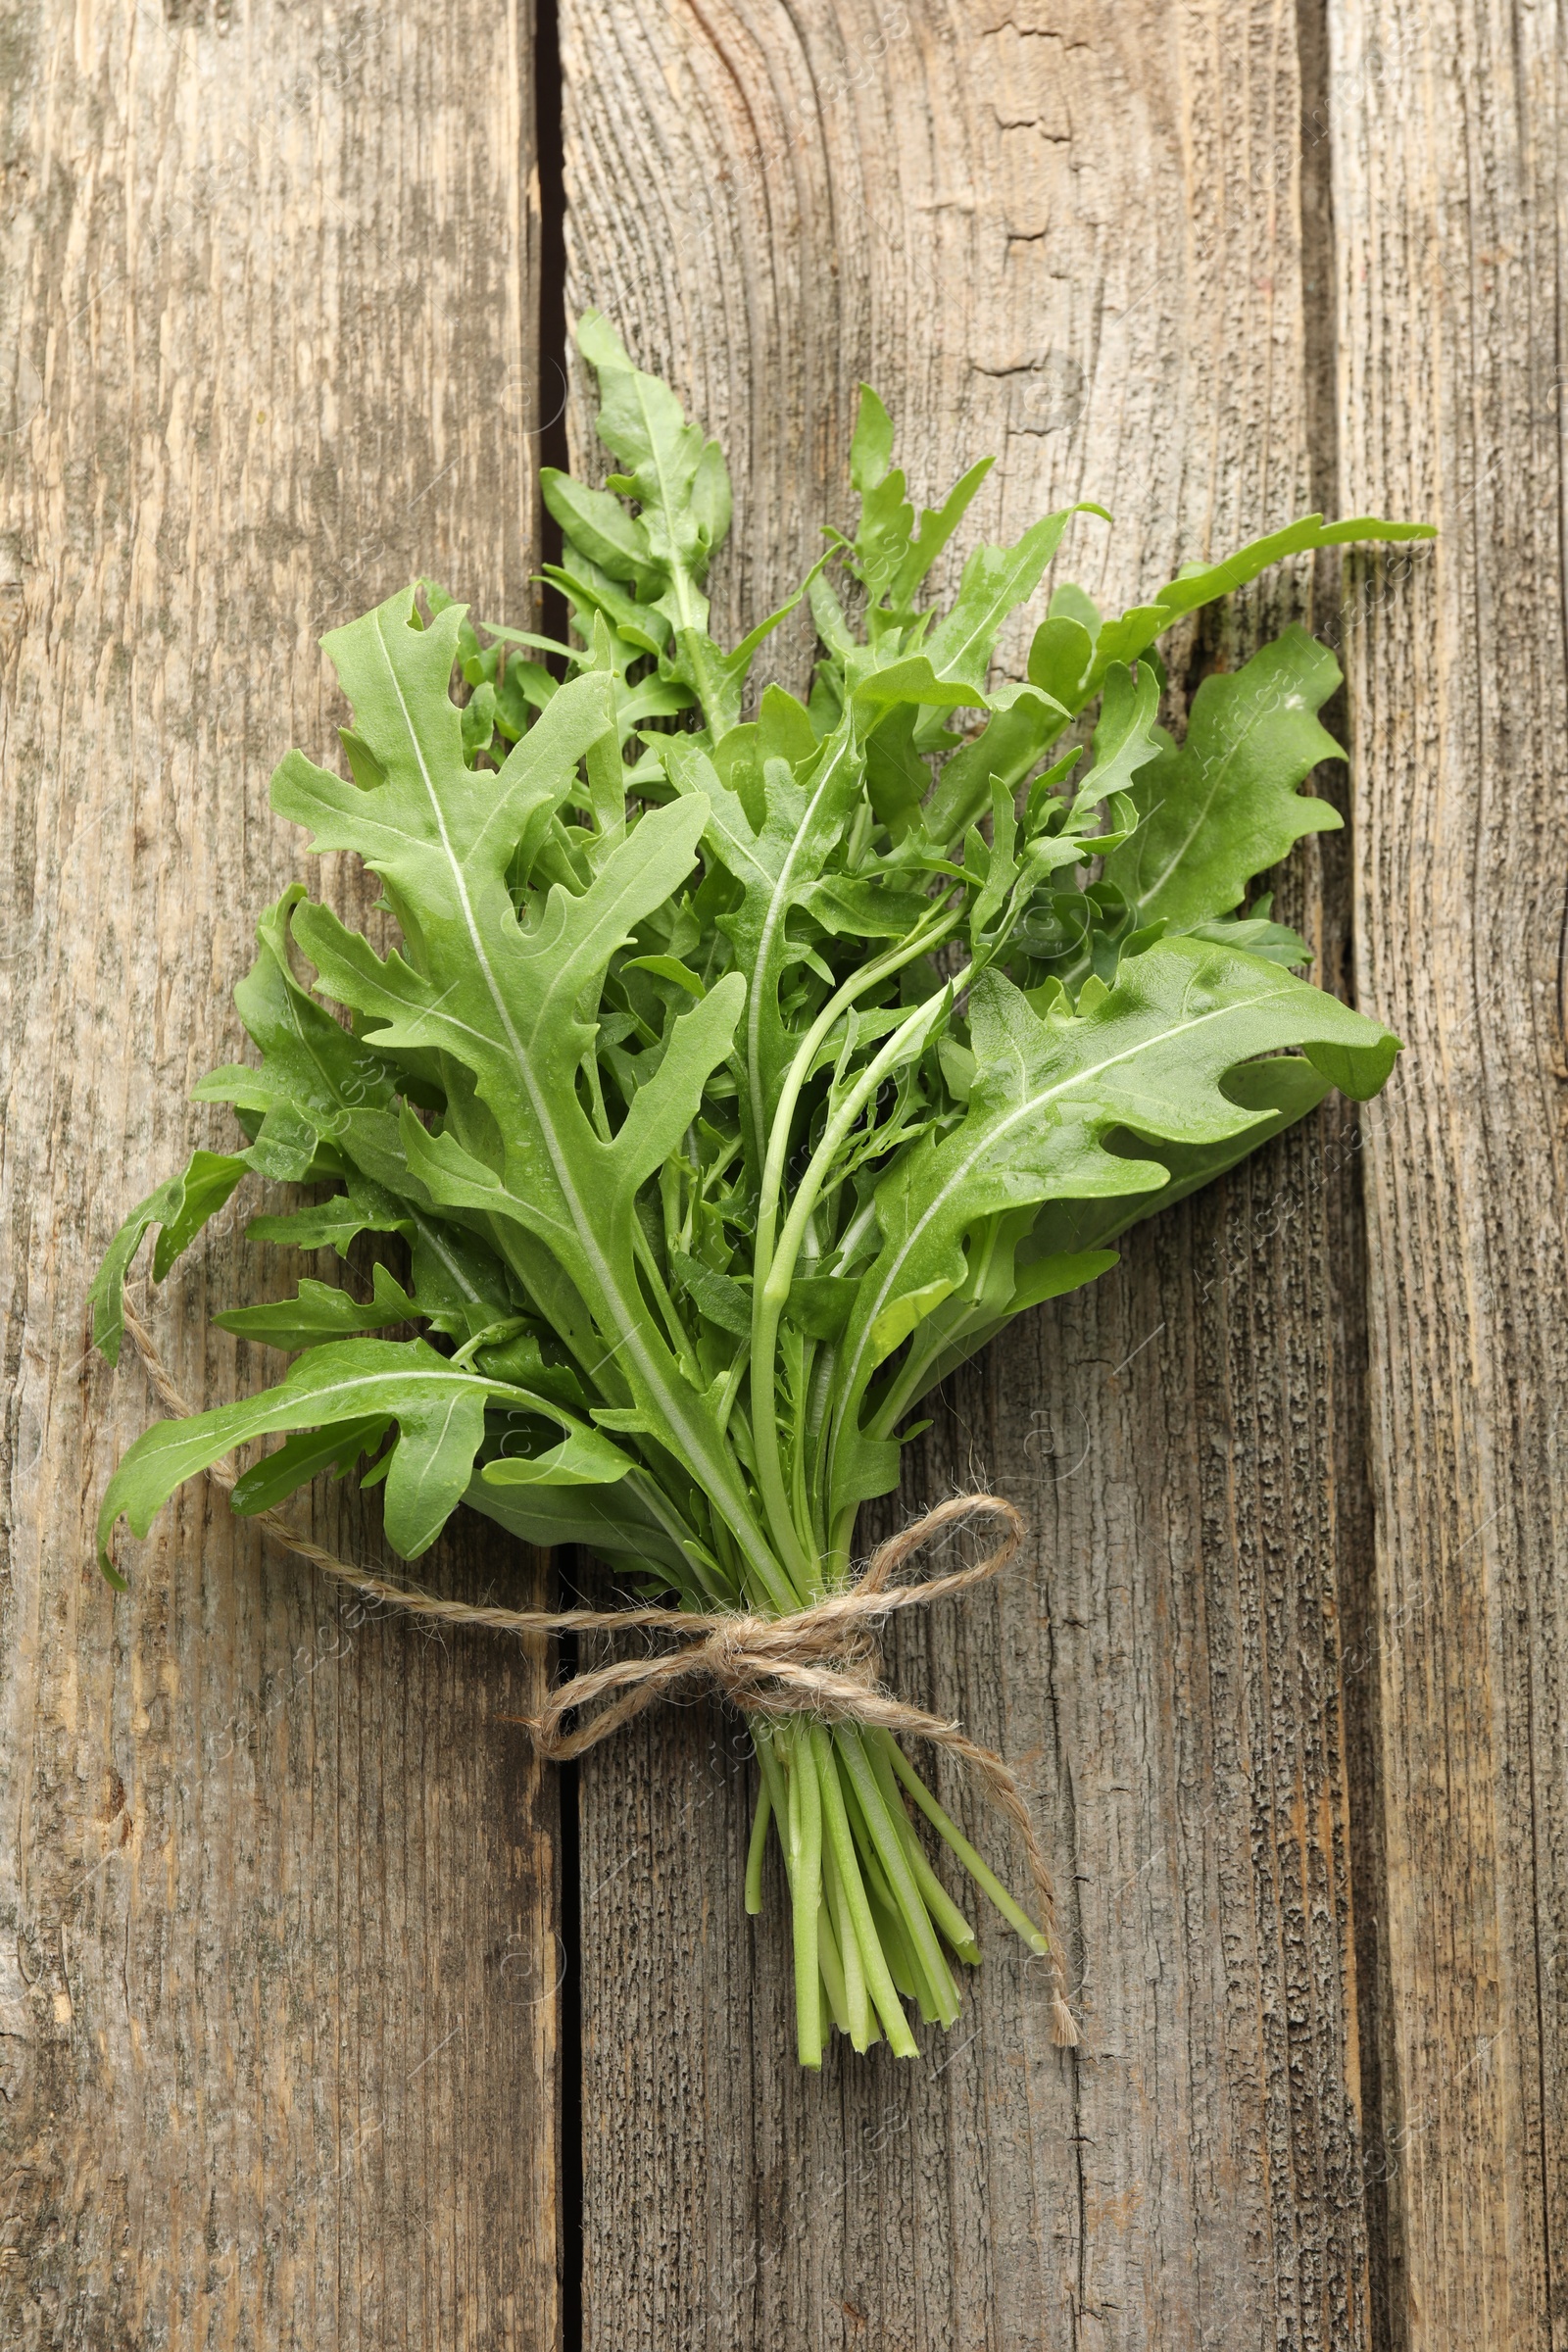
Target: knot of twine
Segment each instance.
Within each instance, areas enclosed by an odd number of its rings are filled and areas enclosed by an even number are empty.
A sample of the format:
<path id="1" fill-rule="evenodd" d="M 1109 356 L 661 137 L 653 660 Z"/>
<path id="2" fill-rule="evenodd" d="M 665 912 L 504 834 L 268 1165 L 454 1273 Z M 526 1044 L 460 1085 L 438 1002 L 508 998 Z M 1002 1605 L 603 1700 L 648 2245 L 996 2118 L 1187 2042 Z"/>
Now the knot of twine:
<path id="1" fill-rule="evenodd" d="M 668 1637 L 679 1645 L 662 1653 L 613 1660 L 575 1673 L 553 1689 L 538 1716 L 504 1718 L 526 1729 L 540 1757 L 561 1763 L 580 1756 L 685 1684 L 716 1688 L 743 1713 L 774 1720 L 800 1715 L 927 1740 L 968 1767 L 1017 1833 L 1024 1849 L 1052 1948 L 1052 2040 L 1056 2047 L 1078 2046 L 1080 2034 L 1066 2000 L 1055 1923 L 1053 1882 L 1016 1775 L 997 1752 L 970 1740 L 958 1724 L 892 1696 L 879 1687 L 873 1629 L 902 1608 L 920 1607 L 994 1579 L 1008 1565 L 1021 1544 L 1025 1523 L 1011 1501 L 981 1493 L 950 1497 L 877 1548 L 857 1584 L 781 1617 L 650 1607 L 520 1611 L 452 1601 L 341 1561 L 270 1508 L 252 1515 L 255 1524 L 325 1574 L 405 1612 L 448 1624 L 525 1635 L 647 1630 Z M 983 1516 L 1002 1521 L 1005 1531 L 997 1548 L 968 1566 L 910 1585 L 892 1582 L 906 1562 L 950 1527 Z M 122 1319 L 158 1396 L 177 1418 L 193 1410 L 174 1386 L 145 1326 L 126 1300 Z M 206 1473 L 221 1491 L 232 1491 L 238 1474 L 216 1463 Z M 609 1700 L 573 1731 L 568 1720 L 601 1699 Z"/>

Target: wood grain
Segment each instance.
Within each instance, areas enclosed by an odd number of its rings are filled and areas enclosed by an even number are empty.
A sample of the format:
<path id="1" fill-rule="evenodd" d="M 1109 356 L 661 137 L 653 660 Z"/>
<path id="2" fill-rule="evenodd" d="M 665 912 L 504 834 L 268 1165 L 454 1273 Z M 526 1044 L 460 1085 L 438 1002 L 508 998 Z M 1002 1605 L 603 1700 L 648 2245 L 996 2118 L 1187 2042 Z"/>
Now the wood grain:
<path id="1" fill-rule="evenodd" d="M 1356 567 L 1344 613 L 1357 727 L 1358 978 L 1407 1043 L 1398 1080 L 1366 1132 L 1372 1425 L 1377 1512 L 1391 2108 L 1377 2170 L 1388 2179 L 1402 2250 L 1397 2342 L 1419 2352 L 1456 2344 L 1519 2352 L 1568 2343 L 1568 1984 L 1561 1940 L 1568 1910 L 1568 1344 L 1564 1324 L 1564 641 L 1560 313 L 1567 118 L 1561 21 L 1538 9 L 1334 3 L 1336 204 L 1341 244 L 1343 497 L 1435 519 L 1443 533 L 1426 562 Z"/>
<path id="2" fill-rule="evenodd" d="M 0 2254 L 0 2339 L 19 2346 L 550 2346 L 557 2314 L 555 1796 L 496 1719 L 527 1702 L 538 1661 L 368 1619 L 192 1489 L 131 1561 L 132 1592 L 115 1601 L 94 1571 L 90 1526 L 108 1469 L 155 1409 L 134 1362 L 115 1377 L 88 1351 L 85 1284 L 126 1206 L 228 1121 L 184 1100 L 193 1079 L 245 1046 L 229 1004 L 259 906 L 306 862 L 266 804 L 270 768 L 292 742 L 331 759 L 339 712 L 315 639 L 424 569 L 522 612 L 532 552 L 535 215 L 530 200 L 531 27 L 523 5 L 318 9 L 275 0 L 22 0 L 5 33 L 3 439 L 5 1137 L 0 1188 L 4 1670 L 0 1680 L 0 2113 L 8 2189 Z M 216 1401 L 270 1376 L 268 1362 L 205 1328 L 206 1309 L 287 1274 L 243 1246 L 239 1201 L 220 1234 L 171 1279 L 153 1321 L 185 1393 Z M 460 1589 L 529 1584 L 485 1537 L 436 1565 Z M 373 1552 L 375 1524 L 320 1498 L 324 1540 Z M 366 895 L 337 859 L 315 879 L 346 912 Z"/>
<path id="3" fill-rule="evenodd" d="M 1030 1506 L 1036 1545 L 1008 1587 L 889 1648 L 897 1683 L 1025 1761 L 1062 1887 L 1087 2047 L 1072 2061 L 1048 2047 L 1046 1988 L 1017 1946 L 993 1932 L 965 2023 L 909 2066 L 835 2055 L 816 2081 L 793 2067 L 777 1875 L 762 1922 L 744 1921 L 741 1878 L 751 1781 L 730 1724 L 703 1707 L 642 1727 L 583 1766 L 585 2315 L 596 2348 L 1358 2346 L 1370 2340 L 1352 1943 L 1343 1606 L 1367 1573 L 1352 1128 L 1335 1112 L 1143 1234 L 1100 1289 L 1032 1318 L 955 1385 L 900 1498 L 906 1508 L 983 1476 Z M 603 308 L 727 446 L 736 479 L 735 546 L 716 592 L 725 626 L 767 610 L 816 554 L 820 521 L 845 519 L 844 467 L 858 377 L 883 390 L 916 489 L 930 499 L 980 452 L 1002 456 L 976 514 L 993 538 L 1080 494 L 1103 500 L 1117 526 L 1081 525 L 1061 567 L 1108 602 L 1299 512 L 1321 477 L 1308 442 L 1326 388 L 1322 171 L 1301 202 L 1302 98 L 1296 12 L 1250 0 L 1168 9 L 757 1 L 563 0 L 570 300 Z M 1331 987 L 1346 979 L 1346 858 L 1336 845 L 1294 887 Z M 1302 578 L 1269 587 L 1175 665 L 1234 659 L 1308 595 Z M 591 405 L 578 380 L 574 459 L 592 465 Z M 950 1798 L 993 1841 L 965 1791 Z"/>

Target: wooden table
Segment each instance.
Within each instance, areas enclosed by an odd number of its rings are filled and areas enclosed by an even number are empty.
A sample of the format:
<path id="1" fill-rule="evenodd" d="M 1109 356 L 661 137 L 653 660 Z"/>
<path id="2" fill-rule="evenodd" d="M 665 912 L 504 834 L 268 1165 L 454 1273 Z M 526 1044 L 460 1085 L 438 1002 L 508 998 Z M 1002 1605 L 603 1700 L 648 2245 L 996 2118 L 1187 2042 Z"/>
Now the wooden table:
<path id="1" fill-rule="evenodd" d="M 554 2347 L 618 2352 L 1176 2352 L 1182 2347 L 1556 2352 L 1568 2342 L 1568 1551 L 1561 951 L 1566 913 L 1561 278 L 1568 122 L 1559 18 L 1527 0 L 576 0 L 340 7 L 302 0 L 16 0 L 6 20 L 0 574 L 4 749 L 0 1825 L 0 2341 L 30 2347 Z M 1297 615 L 1341 653 L 1350 767 L 1319 778 L 1352 821 L 1311 846 L 1287 893 L 1328 985 L 1389 1018 L 1409 1047 L 1392 1089 L 1356 1120 L 1342 1103 L 1138 1236 L 1115 1277 L 1029 1318 L 949 1389 L 900 1506 L 983 1475 L 1028 1507 L 1033 1543 L 1008 1586 L 900 1636 L 898 1683 L 1021 1759 L 1063 1890 L 1084 2050 L 1053 2051 L 1038 1978 L 1000 1933 L 956 2034 L 798 2074 L 776 1923 L 744 1920 L 745 1741 L 709 1706 L 647 1720 L 559 1787 L 511 1731 L 545 1659 L 368 1615 L 189 1489 L 112 1601 L 91 1564 L 96 1496 L 151 1399 L 87 1351 L 86 1281 L 124 1206 L 226 1121 L 185 1092 L 241 1042 L 229 1000 L 258 906 L 305 864 L 265 796 L 284 748 L 330 756 L 340 716 L 315 640 L 420 571 L 513 620 L 531 611 L 540 453 L 596 464 L 580 370 L 562 418 L 563 282 L 570 310 L 599 305 L 727 446 L 738 496 L 715 611 L 732 631 L 800 576 L 842 502 L 856 381 L 879 385 L 920 490 L 998 451 L 979 519 L 992 537 L 1080 494 L 1113 510 L 1115 532 L 1078 540 L 1075 577 L 1120 598 L 1307 508 L 1433 518 L 1437 548 L 1287 569 L 1177 660 L 1231 660 Z M 238 1204 L 156 1298 L 157 1332 L 187 1393 L 218 1400 L 259 1367 L 204 1319 L 255 1272 Z M 477 1529 L 436 1556 L 448 1592 L 550 1589 Z M 317 1533 L 372 1557 L 374 1516 L 323 1490 Z M 328 858 L 317 883 L 348 913 L 365 882 Z"/>

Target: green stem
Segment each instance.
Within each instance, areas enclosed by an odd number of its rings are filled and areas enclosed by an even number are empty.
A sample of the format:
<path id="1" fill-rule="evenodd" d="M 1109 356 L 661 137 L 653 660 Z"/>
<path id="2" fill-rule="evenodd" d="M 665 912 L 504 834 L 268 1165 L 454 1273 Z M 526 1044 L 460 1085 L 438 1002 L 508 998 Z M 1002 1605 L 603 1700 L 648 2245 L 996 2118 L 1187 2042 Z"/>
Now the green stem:
<path id="1" fill-rule="evenodd" d="M 831 1843 L 851 1924 L 861 1957 L 868 1990 L 895 2055 L 913 2056 L 918 2050 L 881 1946 L 859 1870 L 832 1743 L 824 1727 L 810 1723 L 808 1733 L 820 1786 L 825 1831 Z"/>
<path id="2" fill-rule="evenodd" d="M 893 1740 L 889 1737 L 886 1751 L 897 1776 L 989 1899 L 1038 1955 L 1050 1954 L 1051 1940 L 1017 1904 L 927 1788 Z"/>
<path id="3" fill-rule="evenodd" d="M 759 1722 L 754 1731 L 754 1744 L 774 1818 L 777 1823 L 787 1868 L 789 1864 L 787 1827 L 789 1815 L 787 1775 L 776 1750 L 775 1734 L 766 1724 Z"/>
<path id="4" fill-rule="evenodd" d="M 871 2044 L 873 2021 L 858 1942 L 855 1935 L 830 1836 L 824 1842 L 824 1876 L 829 1909 L 843 1957 L 846 2028 L 857 2053 L 863 2053 Z"/>
<path id="5" fill-rule="evenodd" d="M 764 1726 L 757 1726 L 755 1744 L 762 1779 L 749 1848 L 746 1882 L 746 1906 L 749 1914 L 756 1917 L 762 1908 L 761 1873 L 767 1827 L 771 1819 L 778 1821 L 787 1871 L 792 1870 L 787 1833 L 789 1803 L 785 1776 L 774 1752 L 772 1733 Z M 830 1918 L 817 1917 L 818 1960 L 836 2026 L 854 2038 L 858 2012 L 848 1988 L 853 1970 L 854 1980 L 860 1982 L 858 1952 L 831 1910 L 834 1880 L 831 1856 L 824 1850 L 824 1875 L 829 1890 Z M 863 2038 L 853 2042 L 858 2051 L 869 2046 Z"/>
<path id="6" fill-rule="evenodd" d="M 834 1739 L 909 1942 L 917 1968 L 928 1985 L 932 2005 L 945 2026 L 955 2021 L 960 2010 L 958 1993 L 910 1866 L 907 1848 L 892 1817 L 856 1727 L 841 1723 Z"/>
<path id="7" fill-rule="evenodd" d="M 851 2019 L 845 1972 L 829 1909 L 819 1912 L 817 1926 L 819 1970 L 834 2024 L 840 2032 L 851 2034 Z M 827 1858 L 824 1848 L 824 1865 Z"/>
<path id="8" fill-rule="evenodd" d="M 799 2058 L 803 2066 L 818 2070 L 822 2057 L 822 2008 L 817 1916 L 821 1908 L 822 1790 L 808 1737 L 805 1744 L 797 1740 L 789 1777 L 788 1850 L 791 1865 L 793 1936 Z"/>
<path id="9" fill-rule="evenodd" d="M 893 1821 L 901 1832 L 912 1874 L 933 1921 L 958 1957 L 969 1965 L 979 1965 L 982 1955 L 971 1925 L 938 1880 L 910 1823 L 886 1750 L 893 1741 L 892 1733 L 872 1731 L 864 1736 L 864 1745 Z"/>
<path id="10" fill-rule="evenodd" d="M 768 1364 L 765 1389 L 760 1387 L 756 1370 L 759 1326 L 767 1318 L 761 1296 L 773 1265 L 779 1206 L 792 1132 L 800 1098 L 819 1048 L 835 1024 L 866 991 L 950 935 L 960 917 L 956 911 L 939 918 L 844 982 L 825 1004 L 797 1051 L 782 1085 L 769 1129 L 758 1208 L 753 1256 L 754 1282 L 753 1416 L 760 1484 L 769 1524 L 792 1575 L 816 1578 L 791 1514 L 780 1461 L 773 1399 L 772 1347 L 776 1339 L 778 1312 L 773 1312 L 766 1346 Z"/>
<path id="11" fill-rule="evenodd" d="M 476 1351 L 482 1348 L 494 1346 L 530 1328 L 530 1317 L 514 1316 L 487 1325 L 454 1351 L 450 1360 L 454 1368 L 470 1364 Z"/>
<path id="12" fill-rule="evenodd" d="M 779 1443 L 774 1395 L 778 1329 L 799 1253 L 827 1175 L 865 1105 L 873 1099 L 890 1070 L 921 1043 L 946 1008 L 946 992 L 915 1007 L 861 1073 L 830 1120 L 796 1194 L 765 1281 L 759 1253 L 754 1289 L 751 1398 L 759 1484 L 771 1531 L 791 1568 L 806 1555 L 790 1512 Z M 813 1562 L 807 1569 L 815 1581 L 820 1578 L 819 1566 Z"/>
<path id="13" fill-rule="evenodd" d="M 768 1828 L 773 1812 L 772 1798 L 766 1769 L 764 1765 L 757 1802 L 749 1846 L 745 1882 L 745 1907 L 749 1916 L 758 1916 L 762 1910 L 761 1875 Z"/>
<path id="14" fill-rule="evenodd" d="M 829 1544 L 824 1563 L 824 1573 L 829 1578 L 829 1590 L 837 1590 L 848 1581 L 851 1556 L 859 1506 L 858 1502 L 852 1502 L 842 1508 L 832 1527 Z"/>
<path id="15" fill-rule="evenodd" d="M 926 2024 L 939 2022 L 924 1976 L 916 1965 L 896 1905 L 889 1892 L 884 1879 L 862 1844 L 860 1856 L 867 1896 L 879 1939 L 895 1985 L 906 2000 L 914 2002 L 921 2021 Z"/>
<path id="16" fill-rule="evenodd" d="M 883 1871 L 852 1783 L 844 1777 L 840 1765 L 840 1784 L 862 1880 L 879 1940 L 895 1984 L 904 1996 L 917 2001 L 923 2022 L 935 2022 L 937 2015 L 927 1978 L 915 1960 L 897 1902 Z"/>
<path id="17" fill-rule="evenodd" d="M 942 943 L 956 927 L 960 914 L 954 912 L 925 931 L 917 931 L 896 949 L 848 978 L 827 1002 L 796 1053 L 782 1085 L 769 1133 L 757 1216 L 754 1269 L 758 1282 L 764 1279 L 771 1265 L 783 1179 L 799 1098 L 820 1046 L 840 1017 L 872 986 L 895 973 L 915 956 Z"/>

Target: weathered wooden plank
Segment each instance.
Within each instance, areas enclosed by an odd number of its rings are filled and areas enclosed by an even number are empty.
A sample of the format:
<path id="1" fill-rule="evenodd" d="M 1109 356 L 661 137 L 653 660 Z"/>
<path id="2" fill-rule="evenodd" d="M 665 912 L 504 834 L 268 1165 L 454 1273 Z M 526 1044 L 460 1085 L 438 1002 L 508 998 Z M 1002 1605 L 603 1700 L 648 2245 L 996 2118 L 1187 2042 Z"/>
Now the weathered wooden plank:
<path id="1" fill-rule="evenodd" d="M 1419 2351 L 1557 2346 L 1568 2337 L 1568 1990 L 1561 1950 L 1568 1906 L 1568 1634 L 1563 1106 L 1563 615 L 1560 308 L 1566 109 L 1561 18 L 1534 8 L 1335 3 L 1334 134 L 1342 324 L 1343 497 L 1430 516 L 1443 532 L 1427 561 L 1356 568 L 1345 613 L 1356 710 L 1359 982 L 1408 1043 L 1396 1086 L 1367 1131 L 1370 1317 L 1388 1904 L 1390 2127 L 1379 2160 L 1396 2215 L 1397 2341 Z"/>
<path id="2" fill-rule="evenodd" d="M 133 1361 L 116 1380 L 87 1350 L 85 1284 L 125 1206 L 227 1121 L 183 1101 L 190 1080 L 245 1045 L 228 1003 L 258 906 L 305 862 L 266 806 L 270 767 L 293 741 L 332 758 L 338 710 L 314 640 L 422 569 L 517 612 L 529 598 L 535 220 L 528 204 L 531 33 L 525 5 L 303 10 L 276 0 L 23 0 L 5 29 L 4 649 L 5 753 L 4 1527 L 0 2018 L 7 2216 L 0 2252 L 0 2338 L 19 2345 L 546 2345 L 555 2339 L 554 1795 L 494 1718 L 526 1705 L 536 1668 L 493 1642 L 438 1642 L 358 1612 L 194 1490 L 133 1561 L 131 1594 L 115 1602 L 92 1567 L 91 1516 L 114 1457 L 157 1409 Z M 221 1399 L 269 1371 L 204 1324 L 259 1272 L 234 1208 L 221 1237 L 172 1279 L 153 1320 L 187 1395 Z M 463 1589 L 497 1574 L 489 1538 L 436 1566 Z M 373 1549 L 375 1525 L 319 1499 L 326 1541 Z M 316 878 L 347 912 L 368 895 L 334 859 Z"/>
<path id="3" fill-rule="evenodd" d="M 890 1646 L 897 1681 L 1030 1763 L 1042 1826 L 1059 1870 L 1087 2047 L 1072 2061 L 1048 2047 L 1046 1985 L 999 1933 L 965 2024 L 909 2067 L 835 2054 L 817 2081 L 793 2067 L 778 1881 L 765 1922 L 744 1922 L 741 1878 L 750 1785 L 728 1723 L 704 1708 L 642 1727 L 583 1767 L 585 2307 L 595 2346 L 1361 2344 L 1367 2340 L 1338 1579 L 1364 1571 L 1352 1155 L 1334 1116 L 1144 1235 L 1099 1290 L 1034 1319 L 955 1386 L 903 1502 L 985 1476 L 1029 1505 L 1035 1544 L 1008 1588 Z M 979 518 L 993 538 L 1082 493 L 1116 512 L 1115 533 L 1080 527 L 1070 567 L 1094 591 L 1128 598 L 1184 557 L 1220 551 L 1312 502 L 1308 421 L 1323 393 L 1299 226 L 1302 96 L 1295 11 L 1249 0 L 1174 9 L 870 7 L 861 0 L 725 0 L 699 13 L 634 0 L 564 0 L 570 296 L 605 309 L 728 447 L 736 479 L 735 550 L 718 582 L 722 619 L 761 612 L 817 553 L 819 521 L 839 514 L 856 378 L 884 390 L 918 492 L 930 497 L 981 451 L 1003 453 Z M 1344 976 L 1344 857 L 1333 851 L 1298 886 L 1331 986 Z M 1306 592 L 1304 582 L 1250 603 L 1218 652 L 1234 653 Z M 574 450 L 592 463 L 588 405 L 579 385 Z"/>

